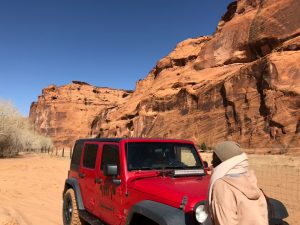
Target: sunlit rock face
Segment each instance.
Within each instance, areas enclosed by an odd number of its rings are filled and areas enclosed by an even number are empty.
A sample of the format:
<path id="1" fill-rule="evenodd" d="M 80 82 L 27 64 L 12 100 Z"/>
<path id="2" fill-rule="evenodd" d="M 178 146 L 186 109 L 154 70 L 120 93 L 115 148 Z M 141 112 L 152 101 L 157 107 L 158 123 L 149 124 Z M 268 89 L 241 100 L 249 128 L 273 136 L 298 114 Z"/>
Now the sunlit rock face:
<path id="1" fill-rule="evenodd" d="M 56 146 L 62 147 L 66 146 L 67 147 L 72 146 L 73 142 L 78 138 L 91 136 L 90 132 L 94 126 L 93 121 L 103 110 L 108 108 L 112 109 L 125 100 L 132 93 L 129 91 L 121 90 L 117 90 L 109 88 L 101 88 L 90 85 L 84 82 L 74 81 L 70 84 L 58 87 L 54 85 L 51 85 L 43 90 L 41 96 L 39 96 L 37 102 L 32 103 L 30 111 L 30 118 L 33 123 L 36 130 L 45 135 L 52 137 Z"/>
<path id="2" fill-rule="evenodd" d="M 240 0 L 229 5 L 227 10 L 218 25 L 214 35 L 188 39 L 178 44 L 174 50 L 158 62 L 145 78 L 137 82 L 135 91 L 131 94 L 125 91 L 113 90 L 121 95 L 116 100 L 100 106 L 95 103 L 102 98 L 101 92 L 98 99 L 94 99 L 95 105 L 86 106 L 83 102 L 78 104 L 86 107 L 85 128 L 76 127 L 76 135 L 64 130 L 63 135 L 76 137 L 89 135 L 101 137 L 144 137 L 181 138 L 193 140 L 198 144 L 204 143 L 208 146 L 213 146 L 219 141 L 228 139 L 237 141 L 245 148 L 255 148 L 259 152 L 276 151 L 268 148 L 285 150 L 300 147 L 300 19 L 299 15 L 300 9 L 299 0 Z M 48 129 L 57 130 L 70 126 L 62 126 L 46 113 L 47 106 L 49 112 L 61 112 L 55 110 L 55 104 L 49 103 L 42 109 L 40 104 L 40 111 L 36 110 L 37 106 L 33 103 L 31 112 L 32 118 L 39 118 L 37 111 L 44 116 L 43 122 L 49 125 Z M 73 125 L 80 122 L 74 115 L 68 123 Z M 37 129 L 45 129 L 42 123 L 38 121 Z M 83 99 L 86 92 L 82 92 Z M 122 97 L 124 93 L 129 96 Z M 45 101 L 40 98 L 39 102 Z"/>
<path id="3" fill-rule="evenodd" d="M 159 61 L 145 79 L 137 82 L 136 89 L 126 102 L 118 106 L 114 112 L 108 110 L 102 113 L 102 119 L 97 121 L 97 129 L 93 129 L 93 133 L 101 137 L 128 136 L 183 138 L 191 139 L 200 145 L 204 141 L 209 147 L 224 139 L 230 139 L 238 141 L 246 148 L 299 147 L 300 117 L 300 66 L 299 62 L 300 58 L 300 19 L 299 15 L 300 7 L 298 0 L 282 1 L 275 1 L 269 0 L 261 1 L 243 0 L 231 4 L 219 23 L 215 34 L 209 37 L 202 37 L 186 40 L 178 44 L 171 53 Z"/>

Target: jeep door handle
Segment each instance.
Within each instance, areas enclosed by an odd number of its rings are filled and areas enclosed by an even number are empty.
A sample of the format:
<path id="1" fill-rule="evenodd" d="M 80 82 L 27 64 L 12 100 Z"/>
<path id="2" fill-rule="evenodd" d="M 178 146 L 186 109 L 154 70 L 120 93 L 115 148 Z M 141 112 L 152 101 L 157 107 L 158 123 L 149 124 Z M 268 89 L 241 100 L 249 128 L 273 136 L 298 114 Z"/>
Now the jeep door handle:
<path id="1" fill-rule="evenodd" d="M 84 178 L 86 175 L 83 173 L 79 173 L 79 176 L 80 178 Z"/>
<path id="2" fill-rule="evenodd" d="M 102 178 L 95 178 L 95 183 L 97 184 L 101 184 L 102 182 Z"/>

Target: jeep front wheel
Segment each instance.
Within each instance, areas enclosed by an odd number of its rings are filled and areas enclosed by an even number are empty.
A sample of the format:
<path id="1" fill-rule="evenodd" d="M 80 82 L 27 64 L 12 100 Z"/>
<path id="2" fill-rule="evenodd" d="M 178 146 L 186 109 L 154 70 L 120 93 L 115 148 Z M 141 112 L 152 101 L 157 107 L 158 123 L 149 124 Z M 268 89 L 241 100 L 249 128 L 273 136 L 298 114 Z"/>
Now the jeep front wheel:
<path id="1" fill-rule="evenodd" d="M 63 224 L 66 225 L 83 225 L 79 217 L 79 214 L 76 201 L 75 194 L 73 189 L 68 189 L 65 194 L 64 196 L 63 203 Z"/>

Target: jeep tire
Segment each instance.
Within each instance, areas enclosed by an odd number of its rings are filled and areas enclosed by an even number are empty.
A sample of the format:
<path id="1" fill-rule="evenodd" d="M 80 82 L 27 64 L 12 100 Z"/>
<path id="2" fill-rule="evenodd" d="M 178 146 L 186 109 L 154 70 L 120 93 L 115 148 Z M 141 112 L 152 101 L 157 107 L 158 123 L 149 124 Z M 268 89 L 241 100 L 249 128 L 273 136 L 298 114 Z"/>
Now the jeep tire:
<path id="1" fill-rule="evenodd" d="M 83 225 L 80 218 L 79 219 L 79 214 L 75 196 L 74 190 L 70 188 L 66 192 L 63 199 L 63 224 L 66 225 Z"/>

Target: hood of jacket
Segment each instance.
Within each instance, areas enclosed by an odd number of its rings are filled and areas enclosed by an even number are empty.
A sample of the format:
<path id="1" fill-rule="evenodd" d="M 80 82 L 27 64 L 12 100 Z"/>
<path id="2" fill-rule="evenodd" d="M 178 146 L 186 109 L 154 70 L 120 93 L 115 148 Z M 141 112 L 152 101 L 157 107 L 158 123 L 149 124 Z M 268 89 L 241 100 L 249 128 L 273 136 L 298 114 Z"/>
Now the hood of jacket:
<path id="1" fill-rule="evenodd" d="M 222 178 L 221 179 L 245 195 L 248 199 L 253 200 L 257 200 L 262 195 L 262 191 L 258 188 L 257 183 L 257 179 L 254 173 L 254 171 L 250 171 L 244 174 L 240 174 L 236 176 L 232 175 L 227 175 Z"/>

